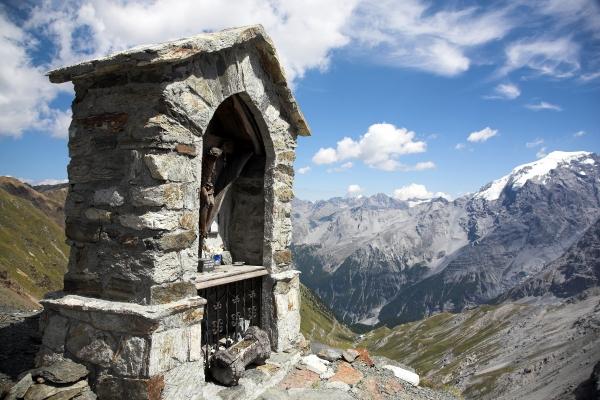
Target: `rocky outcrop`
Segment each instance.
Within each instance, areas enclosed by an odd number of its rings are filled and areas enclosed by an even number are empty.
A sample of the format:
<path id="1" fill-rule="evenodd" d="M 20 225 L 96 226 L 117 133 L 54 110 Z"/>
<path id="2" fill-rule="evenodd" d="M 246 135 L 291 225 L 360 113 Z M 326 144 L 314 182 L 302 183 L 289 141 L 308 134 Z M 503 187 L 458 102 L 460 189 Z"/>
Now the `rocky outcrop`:
<path id="1" fill-rule="evenodd" d="M 390 199 L 385 202 L 384 195 L 355 199 L 335 199 L 313 203 L 297 201 L 294 205 L 294 258 L 305 283 L 331 305 L 336 315 L 346 323 L 381 324 L 391 325 L 416 320 L 440 311 L 456 312 L 494 299 L 539 273 L 548 264 L 564 254 L 600 216 L 600 159 L 596 154 L 581 152 L 553 152 L 543 159 L 517 167 L 508 175 L 486 185 L 480 191 L 449 202 L 443 199 L 436 199 L 416 205 Z"/>
<path id="2" fill-rule="evenodd" d="M 79 364 L 67 359 L 63 359 L 44 367 L 37 368 L 26 373 L 7 393 L 5 399 L 10 400 L 24 399 L 25 400 L 68 400 L 72 399 L 77 400 L 92 400 L 97 398 L 91 389 L 86 378 L 89 373 L 88 369 L 83 365 Z"/>
<path id="3" fill-rule="evenodd" d="M 553 262 L 549 264 L 539 273 L 517 286 L 498 298 L 496 302 L 511 300 L 516 300 L 526 297 L 539 297 L 547 294 L 562 298 L 570 297 L 581 293 L 591 287 L 600 286 L 600 220 L 597 220 L 584 234 L 566 253 Z"/>

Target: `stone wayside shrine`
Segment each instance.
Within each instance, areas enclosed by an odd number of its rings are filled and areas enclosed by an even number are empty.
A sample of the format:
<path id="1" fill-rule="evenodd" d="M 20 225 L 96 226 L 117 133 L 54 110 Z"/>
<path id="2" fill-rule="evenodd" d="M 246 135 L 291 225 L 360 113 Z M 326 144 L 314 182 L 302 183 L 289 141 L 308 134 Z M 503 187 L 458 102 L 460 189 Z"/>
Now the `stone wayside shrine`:
<path id="1" fill-rule="evenodd" d="M 63 291 L 43 300 L 43 344 L 35 362 L 42 366 L 64 357 L 89 367 L 91 384 L 100 399 L 122 398 L 185 399 L 198 392 L 214 353 L 241 342 L 249 325 L 266 331 L 273 352 L 291 350 L 300 339 L 299 280 L 290 255 L 291 224 L 290 220 L 296 139 L 298 135 L 309 135 L 309 129 L 288 86 L 274 47 L 261 26 L 252 26 L 196 36 L 163 44 L 139 47 L 103 58 L 49 72 L 52 83 L 74 82 L 73 118 L 69 130 L 69 191 L 66 206 L 66 232 L 71 251 Z"/>

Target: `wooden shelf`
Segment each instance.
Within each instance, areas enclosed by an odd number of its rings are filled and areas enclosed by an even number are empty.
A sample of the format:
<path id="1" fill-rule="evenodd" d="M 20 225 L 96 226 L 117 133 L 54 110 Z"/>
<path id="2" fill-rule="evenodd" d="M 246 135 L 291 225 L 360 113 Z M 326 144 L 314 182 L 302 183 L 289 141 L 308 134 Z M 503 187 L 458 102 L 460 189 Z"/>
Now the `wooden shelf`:
<path id="1" fill-rule="evenodd" d="M 195 281 L 196 289 L 199 290 L 207 288 L 261 276 L 268 275 L 268 272 L 266 268 L 262 266 L 244 265 L 241 266 L 227 265 L 216 266 L 214 271 L 202 273 L 199 273 Z"/>

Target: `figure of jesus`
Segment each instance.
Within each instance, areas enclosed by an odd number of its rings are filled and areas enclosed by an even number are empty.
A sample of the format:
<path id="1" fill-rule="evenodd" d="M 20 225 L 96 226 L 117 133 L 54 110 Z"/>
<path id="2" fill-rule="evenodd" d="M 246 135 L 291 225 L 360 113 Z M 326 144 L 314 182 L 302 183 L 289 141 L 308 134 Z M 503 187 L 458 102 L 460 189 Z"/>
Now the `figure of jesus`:
<path id="1" fill-rule="evenodd" d="M 209 228 L 208 221 L 215 203 L 214 194 L 214 186 L 216 178 L 215 173 L 215 167 L 218 160 L 224 152 L 219 147 L 211 147 L 207 153 L 203 155 L 202 166 L 200 197 L 200 232 L 201 238 L 207 238 Z"/>

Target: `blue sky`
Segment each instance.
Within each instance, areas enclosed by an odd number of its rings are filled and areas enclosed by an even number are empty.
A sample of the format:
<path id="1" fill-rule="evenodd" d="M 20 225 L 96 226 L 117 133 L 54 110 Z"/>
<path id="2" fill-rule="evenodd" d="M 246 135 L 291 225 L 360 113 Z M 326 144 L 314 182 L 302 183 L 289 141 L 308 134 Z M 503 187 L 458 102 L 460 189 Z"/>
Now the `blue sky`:
<path id="1" fill-rule="evenodd" d="M 391 0 L 270 1 L 248 0 L 221 2 L 209 0 L 182 0 L 174 4 L 165 0 L 29 1 L 5 0 L 0 6 L 0 154 L 0 173 L 36 182 L 65 179 L 68 160 L 66 135 L 70 118 L 71 84 L 50 85 L 43 74 L 46 70 L 145 43 L 158 42 L 233 26 L 262 23 L 274 39 L 301 107 L 311 127 L 313 137 L 299 138 L 296 186 L 297 197 L 314 200 L 336 196 L 384 193 L 402 198 L 444 195 L 455 198 L 503 175 L 516 165 L 531 161 L 553 150 L 600 152 L 600 5 L 595 0 L 550 0 L 498 2 Z"/>

